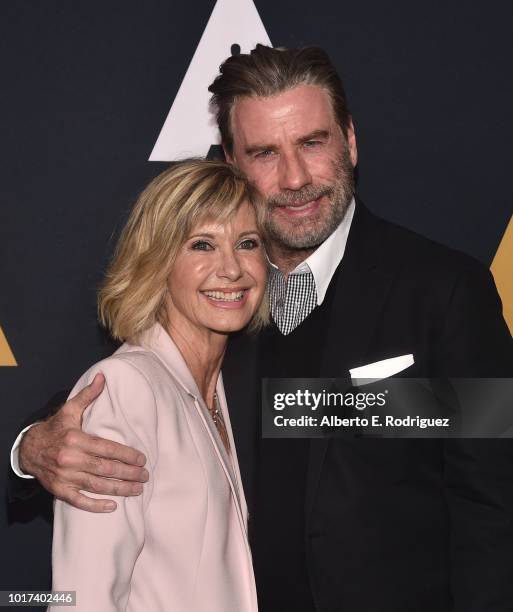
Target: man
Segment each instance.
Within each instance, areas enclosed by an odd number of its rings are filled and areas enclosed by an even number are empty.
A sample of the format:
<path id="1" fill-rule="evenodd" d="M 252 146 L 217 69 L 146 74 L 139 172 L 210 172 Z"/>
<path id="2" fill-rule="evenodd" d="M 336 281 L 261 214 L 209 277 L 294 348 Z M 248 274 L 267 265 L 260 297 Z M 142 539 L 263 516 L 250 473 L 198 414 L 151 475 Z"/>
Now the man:
<path id="1" fill-rule="evenodd" d="M 252 179 L 269 205 L 271 311 L 275 323 L 256 339 L 243 335 L 233 340 L 225 361 L 224 375 L 250 516 L 250 527 L 261 610 L 278 611 L 466 612 L 511 610 L 513 603 L 513 452 L 509 440 L 261 440 L 258 425 L 259 386 L 261 377 L 345 377 L 350 368 L 401 355 L 414 354 L 414 363 L 404 374 L 415 377 L 440 376 L 512 376 L 513 348 L 490 273 L 477 262 L 375 217 L 354 197 L 353 170 L 357 162 L 356 138 L 342 83 L 322 49 L 271 49 L 260 45 L 250 54 L 231 57 L 222 65 L 220 75 L 211 86 L 226 157 Z M 27 431 L 20 448 L 20 467 L 59 497 L 90 511 L 108 511 L 107 502 L 86 498 L 78 489 L 112 495 L 137 494 L 145 477 L 140 452 L 107 441 L 91 439 L 79 430 L 82 410 L 102 389 L 100 378 L 84 394 L 67 402 L 53 417 Z"/>

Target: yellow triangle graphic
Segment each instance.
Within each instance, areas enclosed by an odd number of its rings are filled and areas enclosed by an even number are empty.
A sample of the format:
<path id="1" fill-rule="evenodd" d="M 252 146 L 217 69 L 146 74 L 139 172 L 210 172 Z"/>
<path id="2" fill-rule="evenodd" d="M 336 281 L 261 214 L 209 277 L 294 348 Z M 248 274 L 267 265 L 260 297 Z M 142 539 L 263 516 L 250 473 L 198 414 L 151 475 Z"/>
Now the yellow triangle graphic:
<path id="1" fill-rule="evenodd" d="M 11 350 L 4 333 L 0 326 L 0 366 L 17 366 L 17 363 Z"/>
<path id="2" fill-rule="evenodd" d="M 500 295 L 503 303 L 503 312 L 510 331 L 513 336 L 513 216 L 512 216 L 498 249 L 491 266 L 491 270 Z"/>

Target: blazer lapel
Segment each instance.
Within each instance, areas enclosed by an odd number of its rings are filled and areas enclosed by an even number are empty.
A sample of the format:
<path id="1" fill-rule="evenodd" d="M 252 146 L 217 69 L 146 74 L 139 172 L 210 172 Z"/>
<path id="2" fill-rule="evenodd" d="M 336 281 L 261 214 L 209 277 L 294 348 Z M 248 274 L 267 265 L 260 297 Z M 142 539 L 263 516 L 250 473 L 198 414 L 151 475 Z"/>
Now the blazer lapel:
<path id="1" fill-rule="evenodd" d="M 239 501 L 238 488 L 235 474 L 234 467 L 220 436 L 216 426 L 202 397 L 198 397 L 195 405 L 204 423 L 206 429 L 211 439 L 219 459 L 228 478 L 234 486 L 237 498 Z M 222 388 L 222 383 L 218 381 L 216 390 L 228 434 L 231 434 L 230 422 L 227 414 L 225 397 Z"/>
<path id="2" fill-rule="evenodd" d="M 381 265 L 381 246 L 384 239 L 379 221 L 358 200 L 343 259 L 340 265 L 330 317 L 326 344 L 323 351 L 320 370 L 322 377 L 344 378 L 349 380 L 349 369 L 362 364 L 375 328 L 379 321 L 383 305 L 391 288 L 393 274 Z M 322 467 L 330 441 L 326 439 L 311 439 L 306 491 L 306 513 L 309 518 L 313 505 Z"/>
<path id="3" fill-rule="evenodd" d="M 245 520 L 246 516 L 245 504 L 239 490 L 240 486 L 237 480 L 235 464 L 230 459 L 211 416 L 189 369 L 178 348 L 164 328 L 157 323 L 142 335 L 141 344 L 151 350 L 170 372 L 191 399 L 212 442 L 216 455 L 222 466 L 231 487 L 239 514 L 246 530 Z M 233 442 L 229 416 L 226 407 L 226 401 L 221 376 L 216 387 L 230 441 Z"/>
<path id="4" fill-rule="evenodd" d="M 205 403 L 201 397 L 194 398 L 194 404 L 207 431 L 211 440 L 216 454 L 222 466 L 230 485 L 242 522 L 244 530 L 246 530 L 247 509 L 243 494 L 240 489 L 240 485 L 238 477 L 238 469 L 236 455 L 234 454 L 232 462 L 222 441 L 218 431 Z M 217 391 L 230 443 L 233 444 L 233 439 L 223 386 L 220 379 L 217 385 Z"/>

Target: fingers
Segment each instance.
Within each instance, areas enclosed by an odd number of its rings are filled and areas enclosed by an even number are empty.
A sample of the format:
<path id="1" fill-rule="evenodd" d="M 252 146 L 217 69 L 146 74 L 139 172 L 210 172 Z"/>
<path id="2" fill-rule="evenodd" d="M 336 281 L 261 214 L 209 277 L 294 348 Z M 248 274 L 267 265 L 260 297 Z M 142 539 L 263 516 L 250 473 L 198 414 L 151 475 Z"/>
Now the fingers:
<path id="1" fill-rule="evenodd" d="M 122 463 L 134 469 L 127 472 L 134 475 L 129 479 L 140 480 L 140 475 L 147 472 L 142 469 L 146 462 L 146 458 L 144 454 L 138 450 L 120 443 L 98 437 L 84 432 L 79 429 L 74 428 L 66 431 L 55 446 L 59 451 L 56 461 L 65 465 L 71 454 L 76 459 L 78 450 L 81 453 L 83 462 L 87 460 L 89 463 L 93 460 L 102 459 L 107 459 Z M 86 464 L 75 463 L 74 466 L 79 468 L 83 471 L 89 471 Z M 101 475 L 119 477 L 113 473 L 101 474 L 95 470 L 92 472 Z"/>
<path id="2" fill-rule="evenodd" d="M 137 475 L 142 472 L 142 468 L 146 462 L 146 456 L 136 449 L 121 443 L 91 435 L 77 429 L 66 432 L 66 443 L 69 448 L 74 448 L 94 457 L 99 457 L 107 459 L 112 459 L 133 467 L 139 468 L 132 472 L 136 474 L 134 479 L 139 480 Z M 114 476 L 114 474 L 99 474 L 105 476 Z"/>
<path id="3" fill-rule="evenodd" d="M 149 472 L 144 468 L 127 465 L 121 462 L 104 459 L 100 457 L 92 457 L 88 463 L 88 467 L 87 472 L 94 475 L 109 478 L 114 478 L 123 481 L 142 483 L 147 482 L 149 478 Z"/>
<path id="4" fill-rule="evenodd" d="M 59 468 L 65 470 L 87 473 L 96 476 L 109 478 L 113 478 L 124 481 L 144 483 L 149 479 L 149 472 L 144 468 L 125 464 L 121 462 L 87 454 L 74 448 L 60 453 L 56 460 Z M 76 484 L 80 484 L 77 479 Z M 90 490 L 86 486 L 85 490 Z"/>
<path id="5" fill-rule="evenodd" d="M 74 412 L 78 412 L 80 417 L 84 411 L 102 392 L 105 384 L 105 378 L 103 374 L 97 373 L 92 382 L 64 404 L 64 408 L 69 409 L 67 410 L 73 409 Z"/>
<path id="6" fill-rule="evenodd" d="M 86 492 L 90 492 L 105 495 L 110 495 L 122 497 L 137 496 L 143 493 L 143 484 L 139 483 L 126 482 L 113 479 L 103 478 L 88 474 L 82 474 L 80 489 Z"/>
<path id="7" fill-rule="evenodd" d="M 47 471 L 41 474 L 40 483 L 57 498 L 67 502 L 77 508 L 91 512 L 110 512 L 116 509 L 117 505 L 113 500 L 91 498 L 81 492 L 122 497 L 137 496 L 143 492 L 143 483 L 137 482 L 123 481 L 111 478 L 106 478 L 64 467 L 58 467 L 53 471 Z M 79 462 L 84 461 L 79 458 Z"/>
<path id="8" fill-rule="evenodd" d="M 59 498 L 77 508 L 83 510 L 96 513 L 101 513 L 112 512 L 117 508 L 117 504 L 112 500 L 91 498 L 73 489 L 69 489 L 65 494 L 59 497 Z"/>
<path id="9" fill-rule="evenodd" d="M 128 465 L 141 468 L 146 462 L 146 458 L 144 454 L 137 450 L 126 445 L 80 432 L 82 434 L 80 438 L 77 438 L 77 447 L 87 454 L 107 459 L 111 459 Z"/>
<path id="10" fill-rule="evenodd" d="M 149 479 L 149 472 L 141 466 L 123 462 L 123 458 L 134 461 L 134 457 L 139 463 L 145 463 L 146 459 L 144 455 L 138 451 L 122 444 L 96 437 L 78 430 L 69 430 L 64 434 L 62 443 L 51 447 L 47 451 L 47 463 L 53 466 L 55 472 L 64 480 L 78 487 L 91 490 L 82 486 L 81 474 L 85 473 L 95 476 L 118 479 L 124 481 L 144 483 Z M 108 490 L 109 493 L 114 494 L 114 490 Z"/>
<path id="11" fill-rule="evenodd" d="M 57 487 L 54 492 L 55 497 L 64 501 L 79 509 L 91 512 L 98 513 L 113 512 L 117 507 L 115 500 L 93 498 L 80 492 L 80 490 L 96 494 L 105 495 L 111 495 L 124 497 L 141 495 L 144 486 L 140 483 L 133 483 L 98 477 L 84 473 L 79 475 L 79 490 L 77 490 L 75 483 L 73 486 Z M 74 474 L 75 477 L 79 474 Z"/>

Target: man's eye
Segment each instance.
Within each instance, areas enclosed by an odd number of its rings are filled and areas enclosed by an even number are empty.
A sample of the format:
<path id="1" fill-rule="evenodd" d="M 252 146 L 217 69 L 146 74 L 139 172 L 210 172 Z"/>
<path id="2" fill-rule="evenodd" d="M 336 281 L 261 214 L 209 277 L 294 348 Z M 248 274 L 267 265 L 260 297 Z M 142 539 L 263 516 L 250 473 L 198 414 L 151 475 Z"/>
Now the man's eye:
<path id="1" fill-rule="evenodd" d="M 251 250 L 256 248 L 260 245 L 259 244 L 258 240 L 254 239 L 246 239 L 239 244 L 239 248 L 247 250 Z"/>
<path id="2" fill-rule="evenodd" d="M 321 144 L 321 142 L 320 141 L 310 140 L 312 141 L 307 141 L 303 143 L 306 148 L 313 148 Z"/>
<path id="3" fill-rule="evenodd" d="M 192 244 L 191 248 L 195 250 L 202 250 L 206 251 L 211 250 L 214 248 L 208 242 L 200 240 L 201 241 L 197 241 Z"/>
<path id="4" fill-rule="evenodd" d="M 267 158 L 273 155 L 273 151 L 271 150 L 264 150 L 259 152 L 254 156 L 257 158 L 258 158 L 262 159 Z"/>

